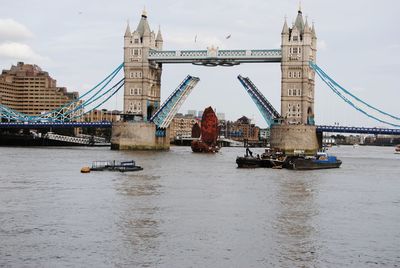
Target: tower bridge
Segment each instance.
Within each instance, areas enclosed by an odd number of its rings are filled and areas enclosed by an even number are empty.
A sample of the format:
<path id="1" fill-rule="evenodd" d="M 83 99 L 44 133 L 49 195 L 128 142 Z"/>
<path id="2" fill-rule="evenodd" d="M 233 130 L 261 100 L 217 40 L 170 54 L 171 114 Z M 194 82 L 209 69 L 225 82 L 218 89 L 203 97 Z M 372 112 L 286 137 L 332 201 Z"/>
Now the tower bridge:
<path id="1" fill-rule="evenodd" d="M 362 100 L 340 85 L 323 71 L 316 63 L 317 39 L 314 25 L 310 26 L 303 18 L 301 10 L 298 11 L 295 21 L 290 28 L 285 19 L 281 34 L 281 47 L 277 49 L 247 49 L 225 50 L 212 46 L 202 50 L 163 50 L 163 39 L 160 28 L 157 33 L 150 29 L 145 10 L 135 30 L 131 31 L 129 22 L 124 35 L 124 62 L 102 81 L 79 98 L 56 109 L 36 116 L 27 115 L 0 104 L 0 118 L 8 122 L 0 122 L 0 128 L 87 127 L 112 127 L 112 149 L 169 149 L 168 129 L 171 120 L 199 81 L 199 78 L 188 75 L 164 103 L 160 103 L 162 67 L 165 64 L 191 64 L 203 66 L 234 66 L 244 63 L 280 63 L 281 73 L 281 105 L 279 113 L 262 93 L 251 81 L 248 77 L 238 76 L 239 80 L 258 108 L 271 129 L 271 146 L 279 148 L 287 152 L 302 149 L 312 153 L 318 149 L 317 133 L 326 132 L 359 133 L 397 135 L 400 131 L 400 124 L 391 122 L 366 111 L 360 104 L 391 120 L 400 120 L 400 117 L 388 113 Z M 380 123 L 388 124 L 396 129 L 331 126 L 314 126 L 314 98 L 315 74 L 317 74 L 336 95 L 359 112 Z M 85 114 L 97 108 L 110 99 L 122 87 L 124 91 L 123 114 L 124 121 L 120 122 L 83 123 L 79 121 Z M 124 72 L 124 77 L 112 86 L 108 86 L 121 70 Z M 90 107 L 88 111 L 84 109 Z"/>
<path id="2" fill-rule="evenodd" d="M 160 137 L 160 133 L 167 136 L 167 124 L 154 115 L 160 110 L 160 97 L 162 68 L 163 64 L 191 64 L 205 66 L 234 66 L 243 63 L 281 63 L 281 118 L 290 125 L 302 125 L 302 134 L 297 131 L 298 127 L 282 128 L 276 127 L 274 136 L 291 136 L 301 148 L 315 151 L 318 147 L 314 122 L 314 85 L 315 73 L 308 63 L 316 60 L 316 35 L 314 25 L 310 26 L 303 18 L 302 11 L 298 10 L 296 19 L 292 27 L 288 27 L 286 19 L 282 28 L 280 49 L 253 49 L 223 50 L 213 46 L 209 47 L 205 50 L 163 50 L 164 41 L 160 29 L 155 33 L 149 26 L 147 14 L 144 10 L 136 29 L 132 31 L 128 22 L 124 36 L 124 74 L 125 78 L 124 93 L 124 106 L 123 110 L 125 122 L 115 124 L 113 130 L 112 147 L 116 149 L 157 148 L 163 149 L 170 146 L 167 137 Z M 172 118 L 189 93 L 184 93 L 185 98 L 175 97 L 167 100 L 163 107 L 175 107 L 168 110 L 168 114 L 163 113 L 163 118 Z M 289 150 L 290 145 L 280 139 L 276 144 Z M 178 88 L 174 93 L 177 97 L 183 91 Z M 147 137 L 149 133 L 153 133 L 151 142 Z M 304 135 L 312 135 L 308 139 L 303 139 Z"/>

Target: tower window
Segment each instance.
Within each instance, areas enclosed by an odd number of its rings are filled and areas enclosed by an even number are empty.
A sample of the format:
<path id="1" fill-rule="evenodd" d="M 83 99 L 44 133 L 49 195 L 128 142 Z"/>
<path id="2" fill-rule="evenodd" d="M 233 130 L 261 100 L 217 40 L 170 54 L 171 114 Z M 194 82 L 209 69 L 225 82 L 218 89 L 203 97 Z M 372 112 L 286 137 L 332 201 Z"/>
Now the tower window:
<path id="1" fill-rule="evenodd" d="M 296 47 L 293 48 L 293 53 L 296 54 L 298 53 L 298 48 Z"/>
<path id="2" fill-rule="evenodd" d="M 135 38 L 134 41 L 135 44 L 138 44 L 139 43 L 139 39 Z"/>
<path id="3" fill-rule="evenodd" d="M 298 41 L 298 36 L 293 36 L 293 40 L 292 38 L 293 41 Z"/>

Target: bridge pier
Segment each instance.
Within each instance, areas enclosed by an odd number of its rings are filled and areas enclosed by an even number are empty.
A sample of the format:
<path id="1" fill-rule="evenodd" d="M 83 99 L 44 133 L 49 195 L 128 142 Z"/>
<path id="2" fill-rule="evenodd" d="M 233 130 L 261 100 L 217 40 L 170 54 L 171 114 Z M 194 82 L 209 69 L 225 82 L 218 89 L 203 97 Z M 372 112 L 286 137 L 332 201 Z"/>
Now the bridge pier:
<path id="1" fill-rule="evenodd" d="M 292 155 L 297 151 L 303 151 L 307 155 L 314 155 L 318 152 L 319 146 L 318 139 L 316 129 L 318 127 L 311 125 L 285 125 L 273 125 L 271 128 L 270 140 L 270 144 L 271 148 L 276 148 L 284 152 L 285 154 Z"/>
<path id="2" fill-rule="evenodd" d="M 166 131 L 166 135 L 163 137 L 156 137 L 156 126 L 154 123 L 144 122 L 117 122 L 112 124 L 112 128 L 111 149 L 118 150 L 167 150 L 170 148 L 169 133 L 169 127 Z"/>

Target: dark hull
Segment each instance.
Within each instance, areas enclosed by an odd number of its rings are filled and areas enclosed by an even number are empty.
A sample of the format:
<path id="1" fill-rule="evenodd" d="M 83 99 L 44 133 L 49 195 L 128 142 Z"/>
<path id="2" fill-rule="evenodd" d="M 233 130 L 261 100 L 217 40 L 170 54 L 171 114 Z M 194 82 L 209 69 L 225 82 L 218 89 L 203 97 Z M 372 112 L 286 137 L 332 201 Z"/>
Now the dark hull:
<path id="1" fill-rule="evenodd" d="M 237 157 L 236 162 L 238 166 L 238 168 L 256 168 L 260 167 L 267 168 L 271 168 L 272 166 L 272 164 L 270 160 L 268 159 L 260 159 L 252 157 Z"/>
<path id="2" fill-rule="evenodd" d="M 341 160 L 337 160 L 334 162 L 329 162 L 317 161 L 310 159 L 296 158 L 298 159 L 292 159 L 287 162 L 285 166 L 287 168 L 295 170 L 309 170 L 322 169 L 339 168 L 342 163 L 342 161 Z"/>
<path id="3" fill-rule="evenodd" d="M 214 146 L 210 146 L 204 142 L 195 140 L 191 144 L 191 148 L 193 152 L 198 153 L 215 153 L 219 151 L 219 147 Z"/>
<path id="4" fill-rule="evenodd" d="M 139 171 L 143 170 L 143 168 L 139 166 L 135 166 L 133 167 L 102 167 L 90 168 L 90 171 L 115 171 L 126 172 L 135 171 Z"/>

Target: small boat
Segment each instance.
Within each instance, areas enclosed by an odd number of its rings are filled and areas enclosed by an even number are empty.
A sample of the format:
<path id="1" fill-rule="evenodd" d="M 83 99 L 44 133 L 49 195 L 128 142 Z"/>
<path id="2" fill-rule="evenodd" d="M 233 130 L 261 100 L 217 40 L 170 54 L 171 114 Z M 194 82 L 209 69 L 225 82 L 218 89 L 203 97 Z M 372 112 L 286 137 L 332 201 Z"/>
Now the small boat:
<path id="1" fill-rule="evenodd" d="M 255 168 L 259 167 L 268 168 L 277 168 L 282 167 L 283 164 L 285 160 L 285 156 L 280 152 L 276 152 L 267 148 L 266 148 L 264 153 L 260 155 L 257 154 L 257 156 L 253 156 L 253 152 L 247 147 L 246 150 L 246 154 L 242 157 L 237 156 L 236 161 L 238 168 Z"/>
<path id="2" fill-rule="evenodd" d="M 263 167 L 268 168 L 272 167 L 271 162 L 269 159 L 264 159 L 259 157 L 247 156 L 239 157 L 239 155 L 236 159 L 236 162 L 238 166 L 238 168 L 252 168 Z"/>
<path id="3" fill-rule="evenodd" d="M 131 171 L 139 171 L 144 169 L 140 166 L 137 166 L 134 160 L 126 161 L 117 161 L 113 160 L 111 161 L 94 161 L 92 164 L 92 168 L 91 166 L 90 171 L 102 171 L 106 170 L 111 171 L 118 171 L 122 172 Z"/>
<path id="4" fill-rule="evenodd" d="M 330 156 L 325 153 L 318 153 L 317 155 L 313 157 L 297 156 L 288 158 L 287 162 L 285 163 L 285 167 L 290 169 L 299 170 L 307 170 L 320 169 L 339 168 L 342 163 L 342 161 L 336 158 L 338 157 L 334 156 Z"/>

